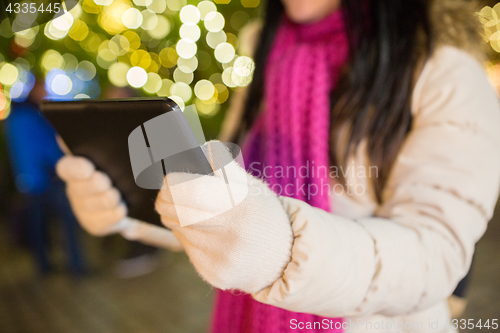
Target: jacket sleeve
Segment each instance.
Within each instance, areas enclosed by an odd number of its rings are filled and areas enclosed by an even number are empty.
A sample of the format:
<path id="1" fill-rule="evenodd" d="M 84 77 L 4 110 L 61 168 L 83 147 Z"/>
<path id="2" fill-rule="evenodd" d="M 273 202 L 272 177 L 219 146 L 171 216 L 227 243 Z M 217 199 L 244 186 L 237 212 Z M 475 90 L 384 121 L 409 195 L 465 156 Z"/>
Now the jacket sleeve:
<path id="1" fill-rule="evenodd" d="M 294 237 L 291 260 L 281 277 L 270 286 L 252 295 L 256 300 L 289 310 L 333 317 L 376 314 L 391 316 L 420 311 L 446 299 L 469 269 L 475 245 L 485 231 L 496 202 L 500 181 L 500 109 L 497 99 L 479 63 L 463 51 L 450 47 L 442 47 L 425 66 L 413 91 L 414 118 L 412 127 L 393 167 L 389 181 L 384 190 L 382 203 L 372 217 L 352 220 L 314 208 L 303 202 L 288 198 L 281 199 L 291 218 Z"/>

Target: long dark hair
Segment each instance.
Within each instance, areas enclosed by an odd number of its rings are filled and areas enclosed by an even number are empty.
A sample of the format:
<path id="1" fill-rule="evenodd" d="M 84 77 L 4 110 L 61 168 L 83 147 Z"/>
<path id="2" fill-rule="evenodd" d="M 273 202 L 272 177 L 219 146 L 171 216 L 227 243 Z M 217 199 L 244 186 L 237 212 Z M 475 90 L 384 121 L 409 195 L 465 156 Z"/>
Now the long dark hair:
<path id="1" fill-rule="evenodd" d="M 350 58 L 336 89 L 331 92 L 331 133 L 330 156 L 331 164 L 339 166 L 347 161 L 347 157 L 354 152 L 362 140 L 366 139 L 370 165 L 378 167 L 378 177 L 373 179 L 375 191 L 380 202 L 382 191 L 398 152 L 411 125 L 411 97 L 416 69 L 421 61 L 432 52 L 433 36 L 430 19 L 430 0 L 342 0 L 341 6 L 344 14 L 350 46 Z M 253 80 L 250 86 L 239 133 L 244 133 L 252 126 L 259 112 L 263 97 L 264 71 L 265 64 L 284 10 L 280 0 L 267 0 L 264 26 L 255 55 L 255 70 Z M 349 129 L 347 146 L 339 150 L 335 135 L 344 125 Z"/>

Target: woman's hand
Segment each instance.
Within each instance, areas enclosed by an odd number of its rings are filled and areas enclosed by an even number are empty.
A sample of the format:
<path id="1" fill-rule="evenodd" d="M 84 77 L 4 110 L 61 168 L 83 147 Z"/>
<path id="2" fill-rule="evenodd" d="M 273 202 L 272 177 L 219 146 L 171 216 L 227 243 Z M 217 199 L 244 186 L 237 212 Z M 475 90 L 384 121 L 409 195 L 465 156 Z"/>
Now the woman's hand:
<path id="1" fill-rule="evenodd" d="M 110 179 L 106 174 L 95 170 L 94 165 L 88 160 L 82 157 L 64 156 L 57 164 L 56 169 L 58 176 L 66 182 L 67 188 L 67 194 L 74 213 L 83 228 L 92 235 L 98 236 L 102 236 L 123 231 L 127 224 L 127 220 L 125 218 L 127 214 L 127 209 L 121 198 L 119 191 L 113 187 Z"/>
<path id="2" fill-rule="evenodd" d="M 58 176 L 65 181 L 67 186 L 67 194 L 74 213 L 82 227 L 91 234 L 97 236 L 103 236 L 119 232 L 125 239 L 139 241 L 150 245 L 165 248 L 174 251 L 182 251 L 182 246 L 171 231 L 161 227 L 127 217 L 127 209 L 118 190 L 113 186 L 109 177 L 100 171 L 96 171 L 93 164 L 88 160 L 81 157 L 65 156 L 58 163 L 56 168 Z"/>
<path id="3" fill-rule="evenodd" d="M 222 161 L 233 160 L 228 150 L 221 142 L 213 141 L 204 145 L 203 149 L 214 170 L 215 176 L 203 176 L 184 173 L 171 173 L 166 177 L 165 188 L 160 191 L 156 204 L 156 209 L 161 215 L 163 224 L 171 229 L 184 247 L 198 273 L 210 284 L 221 289 L 237 289 L 249 293 L 256 292 L 270 285 L 281 276 L 290 259 L 293 237 L 289 219 L 282 206 L 280 199 L 261 181 L 249 175 L 234 160 L 228 164 Z M 243 200 L 233 199 L 240 197 L 248 192 Z"/>

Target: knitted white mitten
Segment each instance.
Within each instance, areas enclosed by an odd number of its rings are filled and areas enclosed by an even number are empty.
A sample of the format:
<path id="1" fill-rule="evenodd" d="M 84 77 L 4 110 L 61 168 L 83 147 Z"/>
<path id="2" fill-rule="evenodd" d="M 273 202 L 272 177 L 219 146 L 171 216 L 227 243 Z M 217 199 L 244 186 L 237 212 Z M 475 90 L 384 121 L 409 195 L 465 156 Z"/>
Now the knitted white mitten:
<path id="1" fill-rule="evenodd" d="M 226 163 L 231 157 L 226 147 L 221 142 L 211 141 L 202 147 L 215 172 L 215 176 L 203 176 L 184 173 L 170 173 L 166 178 L 167 185 L 160 191 L 156 204 L 156 210 L 161 214 L 163 224 L 172 230 L 183 246 L 199 274 L 210 284 L 221 289 L 236 289 L 249 293 L 256 292 L 270 285 L 281 276 L 290 259 L 293 237 L 289 218 L 284 210 L 280 200 L 264 182 L 250 175 L 235 162 Z"/>
<path id="2" fill-rule="evenodd" d="M 183 248 L 170 230 L 126 217 L 127 209 L 121 198 L 119 191 L 113 186 L 108 176 L 100 171 L 96 171 L 93 164 L 88 160 L 82 157 L 64 156 L 57 164 L 56 169 L 58 176 L 66 182 L 66 190 L 72 209 L 80 224 L 86 231 L 95 236 L 101 236 L 118 233 L 130 240 L 135 240 L 155 246 L 167 248 L 173 250 L 179 250 Z"/>

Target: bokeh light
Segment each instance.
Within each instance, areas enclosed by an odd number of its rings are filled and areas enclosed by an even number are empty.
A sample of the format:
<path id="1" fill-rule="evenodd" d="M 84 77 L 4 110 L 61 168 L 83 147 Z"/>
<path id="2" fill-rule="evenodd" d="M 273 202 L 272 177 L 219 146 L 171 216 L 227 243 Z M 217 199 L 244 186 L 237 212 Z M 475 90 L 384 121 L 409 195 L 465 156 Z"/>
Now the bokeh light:
<path id="1" fill-rule="evenodd" d="M 200 18 L 200 13 L 197 7 L 196 7 L 192 5 L 187 5 L 182 8 L 180 12 L 180 20 L 184 23 L 192 23 L 196 24 L 199 22 Z"/>
<path id="2" fill-rule="evenodd" d="M 226 42 L 225 42 L 217 45 L 217 46 L 214 53 L 217 60 L 222 63 L 228 63 L 233 60 L 233 59 L 235 55 L 235 51 L 234 47 L 230 44 Z"/>
<path id="3" fill-rule="evenodd" d="M 108 73 L 108 77 L 111 83 L 116 86 L 119 87 L 123 87 L 127 85 L 128 83 L 127 78 L 127 74 L 130 68 L 131 67 L 127 64 L 122 62 L 118 62 L 113 64 L 109 67 Z"/>
<path id="4" fill-rule="evenodd" d="M 146 72 L 143 68 L 136 66 L 129 69 L 126 76 L 127 80 L 127 81 L 132 87 L 139 88 L 145 85 L 148 79 L 148 76 Z"/>
<path id="5" fill-rule="evenodd" d="M 211 1 L 201 1 L 197 6 L 198 9 L 200 14 L 200 18 L 201 20 L 205 20 L 206 15 L 211 12 L 216 11 L 217 9 L 216 5 Z"/>
<path id="6" fill-rule="evenodd" d="M 11 64 L 4 64 L 0 69 L 0 83 L 2 83 L 2 85 L 6 85 L 9 86 L 14 84 L 14 83 L 17 79 L 19 73 L 17 68 Z"/>
<path id="7" fill-rule="evenodd" d="M 137 29 L 143 22 L 143 17 L 140 11 L 135 8 L 128 8 L 122 15 L 122 21 L 125 26 L 130 29 Z"/>
<path id="8" fill-rule="evenodd" d="M 215 92 L 215 88 L 213 84 L 210 81 L 206 80 L 201 80 L 196 83 L 194 90 L 196 97 L 200 99 L 205 101 L 211 99 L 213 96 Z"/>
<path id="9" fill-rule="evenodd" d="M 232 1 L 228 0 L 202 1 L 170 0 L 83 0 L 69 11 L 44 25 L 25 29 L 15 33 L 6 21 L 0 22 L 0 37 L 11 40 L 14 52 L 0 52 L 0 118 L 9 114 L 11 101 L 24 102 L 33 87 L 35 70 L 45 77 L 45 85 L 50 98 L 71 99 L 98 98 L 101 91 L 100 84 L 136 88 L 137 94 L 171 97 L 183 108 L 188 104 L 195 104 L 200 114 L 208 118 L 217 114 L 230 95 L 231 89 L 248 85 L 253 76 L 254 64 L 252 59 L 246 56 L 239 56 L 239 31 L 258 12 L 247 9 L 259 2 L 254 0 Z M 26 22 L 16 21 L 15 26 L 34 21 L 37 15 L 26 15 Z M 218 10 L 218 4 L 230 4 L 231 8 L 222 5 L 224 16 Z"/>
<path id="10" fill-rule="evenodd" d="M 200 28 L 196 24 L 188 22 L 182 25 L 179 32 L 181 38 L 184 39 L 188 39 L 194 42 L 198 41 L 200 37 L 201 33 Z"/>
<path id="11" fill-rule="evenodd" d="M 157 16 L 157 22 L 156 27 L 150 30 L 147 30 L 148 34 L 153 38 L 158 39 L 162 39 L 166 37 L 170 32 L 171 28 L 171 26 L 167 18 L 163 16 Z"/>
<path id="12" fill-rule="evenodd" d="M 177 43 L 176 50 L 178 55 L 183 58 L 186 59 L 192 58 L 196 53 L 197 51 L 197 45 L 192 41 L 188 39 L 182 39 Z"/>
<path id="13" fill-rule="evenodd" d="M 211 32 L 217 32 L 223 29 L 224 27 L 225 22 L 224 18 L 221 13 L 214 11 L 208 13 L 205 17 L 204 24 L 206 29 Z"/>

